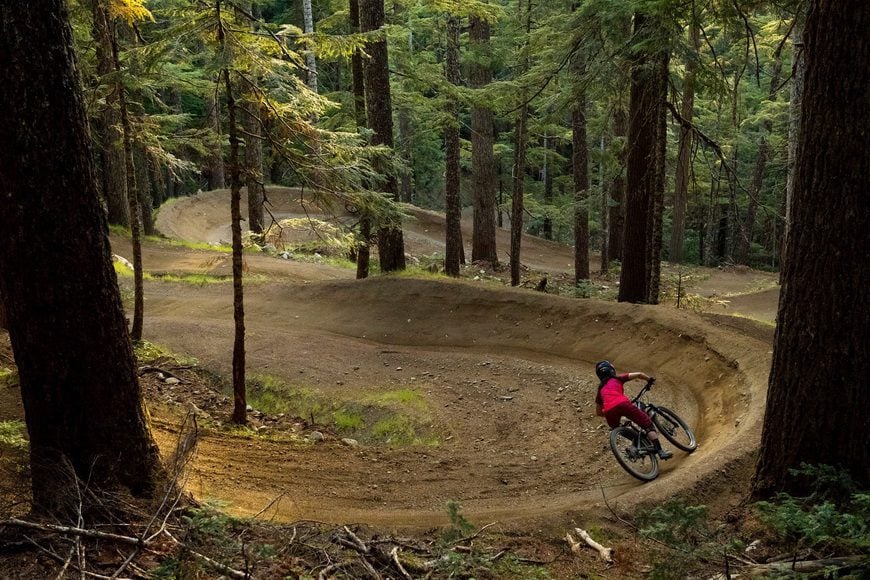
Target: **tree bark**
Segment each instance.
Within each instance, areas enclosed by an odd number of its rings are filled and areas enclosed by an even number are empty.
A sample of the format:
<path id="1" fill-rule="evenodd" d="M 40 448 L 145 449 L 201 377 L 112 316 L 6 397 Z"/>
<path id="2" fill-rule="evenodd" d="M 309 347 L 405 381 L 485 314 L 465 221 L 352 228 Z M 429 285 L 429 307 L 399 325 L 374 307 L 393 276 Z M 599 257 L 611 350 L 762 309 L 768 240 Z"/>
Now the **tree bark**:
<path id="1" fill-rule="evenodd" d="M 101 134 L 103 193 L 106 203 L 109 223 L 125 226 L 130 226 L 129 206 L 127 199 L 124 151 L 120 115 L 118 107 L 117 83 L 111 83 L 105 99 L 105 105 L 102 111 L 100 128 Z M 112 53 L 112 35 L 106 0 L 92 0 L 93 36 L 95 42 L 97 61 L 97 71 L 101 81 L 114 72 L 115 68 Z"/>
<path id="2" fill-rule="evenodd" d="M 460 168 L 459 101 L 453 100 L 450 104 L 450 118 L 444 132 L 446 159 L 446 186 L 445 190 L 446 228 L 445 270 L 448 275 L 458 277 L 460 273 L 460 266 L 462 245 L 461 230 Z M 459 21 L 457 17 L 448 16 L 446 25 L 447 45 L 445 56 L 445 71 L 447 82 L 457 86 L 461 84 L 459 65 Z"/>
<path id="3" fill-rule="evenodd" d="M 643 48 L 632 65 L 627 167 L 627 188 L 622 268 L 618 300 L 636 303 L 651 302 L 655 267 L 658 257 L 655 247 L 656 228 L 660 226 L 660 216 L 656 217 L 663 193 L 663 152 L 664 104 L 667 86 L 668 50 Z M 655 37 L 658 26 L 654 20 L 640 13 L 635 13 L 635 38 L 648 42 Z"/>
<path id="4" fill-rule="evenodd" d="M 666 161 L 667 129 L 666 106 L 668 90 L 668 67 L 670 54 L 669 49 L 657 52 L 653 60 L 655 68 L 658 95 L 657 102 L 659 108 L 658 113 L 658 130 L 655 137 L 656 158 L 654 168 L 654 187 L 649 201 L 648 252 L 647 258 L 648 266 L 647 299 L 648 304 L 658 304 L 659 300 L 662 245 L 662 230 L 664 206 L 664 193 L 666 182 Z"/>
<path id="5" fill-rule="evenodd" d="M 693 145 L 693 133 L 690 127 L 682 125 L 680 131 L 675 179 L 673 208 L 672 232 L 670 241 L 669 256 L 670 261 L 674 263 L 683 263 L 683 249 L 685 237 L 685 226 L 688 195 L 688 186 L 691 167 L 691 153 Z M 698 62 L 696 52 L 689 55 L 686 65 L 686 70 L 684 78 L 681 108 L 681 115 L 688 123 L 692 121 L 693 113 L 696 71 Z M 693 22 L 690 31 L 690 38 L 694 51 L 698 50 L 700 40 L 698 24 Z"/>
<path id="6" fill-rule="evenodd" d="M 607 144 L 606 133 L 603 132 L 600 139 L 599 172 L 600 212 L 599 216 L 601 223 L 600 248 L 600 273 L 605 274 L 609 271 L 610 257 L 608 244 L 610 223 L 609 222 L 609 198 L 607 190 L 605 187 L 605 156 Z"/>
<path id="7" fill-rule="evenodd" d="M 387 44 L 386 40 L 379 40 L 369 44 L 367 49 L 370 59 L 364 69 L 366 106 L 369 126 L 373 133 L 372 144 L 393 147 L 394 143 Z M 387 272 L 405 269 L 405 260 L 403 236 L 401 226 L 381 226 L 378 230 L 378 247 L 381 271 Z M 362 0 L 360 4 L 360 24 L 362 33 L 380 29 L 384 24 L 384 0 Z M 395 176 L 390 173 L 384 175 L 385 180 L 383 191 L 398 201 L 398 190 Z"/>
<path id="8" fill-rule="evenodd" d="M 586 100 L 585 89 L 579 89 L 572 112 L 572 160 L 574 195 L 574 283 L 576 287 L 583 280 L 588 280 L 590 276 L 589 267 L 589 230 L 588 215 L 589 193 L 588 160 L 589 155 L 587 137 Z M 585 72 L 585 64 L 579 56 L 575 54 L 574 72 L 578 80 Z"/>
<path id="9" fill-rule="evenodd" d="M 0 6 L 0 56 L 5 82 L 0 83 L 0 264 L 0 292 L 7 308 L 9 330 L 18 369 L 30 443 L 31 474 L 34 508 L 59 513 L 76 505 L 75 483 L 64 479 L 62 463 L 68 461 L 77 476 L 94 488 L 126 488 L 139 495 L 153 493 L 163 476 L 158 451 L 151 439 L 107 238 L 106 219 L 99 202 L 90 153 L 90 145 L 66 4 L 61 0 L 36 0 L 27 3 L 7 1 Z M 65 240 L 64 252 L 56 252 L 57 240 Z"/>
<path id="10" fill-rule="evenodd" d="M 494 265 L 498 263 L 496 240 L 496 213 L 495 162 L 493 152 L 494 136 L 492 111 L 477 98 L 471 109 L 472 153 L 472 182 L 474 210 L 472 244 L 472 261 L 485 261 Z M 469 38 L 474 57 L 469 66 L 469 76 L 470 86 L 475 89 L 482 89 L 492 81 L 490 34 L 490 23 L 478 17 L 472 17 L 470 21 Z"/>
<path id="11" fill-rule="evenodd" d="M 754 494 L 762 497 L 789 488 L 788 470 L 803 463 L 832 465 L 847 469 L 862 487 L 870 484 L 870 452 L 864 436 L 868 426 L 870 359 L 866 312 L 870 311 L 870 270 L 867 266 L 867 250 L 870 246 L 870 209 L 867 195 L 870 172 L 870 148 L 855 145 L 865 143 L 870 120 L 870 68 L 853 64 L 870 62 L 870 6 L 862 0 L 814 0 L 809 7 L 805 28 L 806 77 L 795 166 L 791 232 L 786 251 L 772 365 L 762 437 L 754 483 Z"/>

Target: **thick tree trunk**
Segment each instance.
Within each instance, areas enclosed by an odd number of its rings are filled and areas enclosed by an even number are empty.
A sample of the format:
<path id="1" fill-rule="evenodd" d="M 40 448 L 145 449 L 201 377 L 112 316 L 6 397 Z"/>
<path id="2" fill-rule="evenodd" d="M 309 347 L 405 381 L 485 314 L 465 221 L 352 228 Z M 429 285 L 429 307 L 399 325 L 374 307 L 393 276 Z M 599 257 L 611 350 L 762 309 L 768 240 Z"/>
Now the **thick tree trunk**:
<path id="1" fill-rule="evenodd" d="M 209 190 L 222 189 L 226 187 L 224 162 L 222 148 L 222 132 L 220 118 L 220 101 L 216 95 L 216 91 L 209 91 L 207 95 L 206 104 L 208 117 L 208 126 L 214 133 L 214 142 L 211 147 L 212 153 L 208 160 L 208 186 Z"/>
<path id="2" fill-rule="evenodd" d="M 865 143 L 870 119 L 870 68 L 853 64 L 870 62 L 870 6 L 863 0 L 814 0 L 810 5 L 805 27 L 806 74 L 792 198 L 792 227 L 786 253 L 763 432 L 754 485 L 755 495 L 764 496 L 789 487 L 788 470 L 803 463 L 835 465 L 849 470 L 861 486 L 870 485 L 870 452 L 864 436 L 868 426 L 870 359 L 866 312 L 870 311 L 870 270 L 867 266 L 867 250 L 870 246 L 870 210 L 867 192 L 870 173 L 870 148 L 855 145 Z"/>
<path id="3" fill-rule="evenodd" d="M 385 39 L 368 44 L 367 49 L 370 59 L 364 69 L 366 106 L 369 126 L 373 133 L 372 144 L 393 147 L 394 143 L 387 43 Z M 400 226 L 381 226 L 378 231 L 378 247 L 381 271 L 387 272 L 405 269 L 405 260 L 403 234 Z M 380 29 L 384 24 L 384 0 L 362 0 L 360 4 L 360 24 L 362 33 Z M 398 201 L 398 190 L 395 175 L 386 175 L 383 190 Z"/>
<path id="4" fill-rule="evenodd" d="M 628 147 L 625 141 L 628 122 L 625 110 L 622 106 L 618 106 L 614 113 L 614 137 L 621 142 L 620 149 L 617 155 L 619 170 L 610 185 L 610 210 L 609 221 L 610 227 L 608 244 L 611 260 L 622 260 L 623 252 L 624 223 L 625 209 L 625 180 L 624 173 L 627 160 Z"/>
<path id="5" fill-rule="evenodd" d="M 141 244 L 142 231 L 141 222 L 141 209 L 139 204 L 138 187 L 134 165 L 133 138 L 126 97 L 126 90 L 120 78 L 116 81 L 116 91 L 122 127 L 127 196 L 129 207 L 134 278 L 134 312 L 130 336 L 134 342 L 141 341 L 144 318 L 144 289 L 142 253 Z M 117 40 L 117 31 L 113 22 L 107 22 L 112 45 L 112 52 L 115 74 L 120 77 L 121 71 Z"/>
<path id="6" fill-rule="evenodd" d="M 158 451 L 151 439 L 107 239 L 106 220 L 99 203 L 90 154 L 90 145 L 66 5 L 62 0 L 36 0 L 28 3 L 7 2 L 0 5 L 0 54 L 5 82 L 0 83 L 0 264 L 0 291 L 8 311 L 8 326 L 19 374 L 30 443 L 31 481 L 35 508 L 53 512 L 74 509 L 76 484 L 66 479 L 62 465 L 68 461 L 78 477 L 94 488 L 124 487 L 139 495 L 154 492 L 162 473 Z M 65 240 L 65 252 L 56 252 L 56 240 Z"/>
<path id="7" fill-rule="evenodd" d="M 574 280 L 575 286 L 579 284 L 581 280 L 589 280 L 589 231 L 588 214 L 589 192 L 587 127 L 586 112 L 586 98 L 585 91 L 581 91 L 576 97 L 572 114 L 572 160 L 574 195 Z M 586 67 L 581 63 L 575 65 L 575 73 L 581 75 Z"/>
<path id="8" fill-rule="evenodd" d="M 474 212 L 474 218 L 472 244 L 472 261 L 484 261 L 497 265 L 496 226 L 495 162 L 493 152 L 494 135 L 493 126 L 493 112 L 484 104 L 476 101 L 471 110 L 472 152 L 472 181 Z M 477 17 L 472 17 L 470 23 L 469 40 L 476 57 L 469 66 L 469 80 L 472 88 L 480 89 L 488 85 L 492 80 L 490 36 L 490 23 Z"/>
<path id="9" fill-rule="evenodd" d="M 450 104 L 450 118 L 444 132 L 446 159 L 446 187 L 445 191 L 446 227 L 445 271 L 448 275 L 458 277 L 460 273 L 462 242 L 460 225 L 461 215 L 460 182 L 460 146 L 459 123 L 460 106 L 457 101 Z M 446 25 L 447 45 L 445 56 L 445 71 L 447 82 L 457 86 L 461 84 L 459 65 L 459 19 L 453 16 L 448 16 Z"/>
<path id="10" fill-rule="evenodd" d="M 691 169 L 691 153 L 693 145 L 693 133 L 689 127 L 682 125 L 680 131 L 675 178 L 672 229 L 669 252 L 669 260 L 674 263 L 682 263 L 685 234 L 685 228 L 689 178 Z M 681 109 L 681 115 L 687 122 L 692 122 L 694 102 L 695 80 L 698 61 L 696 54 L 692 53 L 688 57 L 684 79 Z M 695 50 L 699 48 L 699 29 L 697 23 L 692 23 L 690 33 L 690 39 Z"/>
<path id="11" fill-rule="evenodd" d="M 664 99 L 666 92 L 668 51 L 638 53 L 632 67 L 627 166 L 627 188 L 622 268 L 620 282 L 619 301 L 646 303 L 651 301 L 655 275 L 658 256 L 655 246 L 656 228 L 660 226 L 660 215 L 656 217 L 663 193 L 663 157 Z M 637 12 L 635 16 L 635 38 L 649 40 L 654 34 L 657 27 L 653 20 Z"/>
<path id="12" fill-rule="evenodd" d="M 117 83 L 111 83 L 102 113 L 100 130 L 101 134 L 103 193 L 106 203 L 109 223 L 126 226 L 130 224 L 129 207 L 127 199 L 124 151 L 120 115 L 118 107 Z M 92 0 L 93 31 L 97 60 L 97 72 L 103 83 L 106 77 L 115 71 L 112 53 L 112 35 L 106 0 Z"/>

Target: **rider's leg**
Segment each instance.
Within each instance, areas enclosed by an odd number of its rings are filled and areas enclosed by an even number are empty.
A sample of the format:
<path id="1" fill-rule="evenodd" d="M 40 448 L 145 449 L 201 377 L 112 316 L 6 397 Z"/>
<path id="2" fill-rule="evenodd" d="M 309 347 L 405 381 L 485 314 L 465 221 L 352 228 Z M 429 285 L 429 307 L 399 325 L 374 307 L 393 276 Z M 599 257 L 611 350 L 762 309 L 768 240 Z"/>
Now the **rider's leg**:
<path id="1" fill-rule="evenodd" d="M 625 406 L 624 412 L 625 416 L 640 426 L 646 433 L 647 438 L 651 441 L 656 452 L 661 459 L 668 459 L 674 455 L 670 451 L 663 449 L 658 434 L 650 417 L 644 411 L 633 405 Z"/>

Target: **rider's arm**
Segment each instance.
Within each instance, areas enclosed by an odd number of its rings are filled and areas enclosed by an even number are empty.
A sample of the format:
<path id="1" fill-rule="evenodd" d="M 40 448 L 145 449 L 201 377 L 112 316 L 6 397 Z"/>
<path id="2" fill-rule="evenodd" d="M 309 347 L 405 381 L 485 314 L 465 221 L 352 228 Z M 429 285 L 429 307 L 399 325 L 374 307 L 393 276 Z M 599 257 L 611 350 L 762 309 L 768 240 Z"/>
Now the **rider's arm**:
<path id="1" fill-rule="evenodd" d="M 637 379 L 649 380 L 650 376 L 642 372 L 631 372 L 627 374 L 627 380 L 629 381 Z"/>

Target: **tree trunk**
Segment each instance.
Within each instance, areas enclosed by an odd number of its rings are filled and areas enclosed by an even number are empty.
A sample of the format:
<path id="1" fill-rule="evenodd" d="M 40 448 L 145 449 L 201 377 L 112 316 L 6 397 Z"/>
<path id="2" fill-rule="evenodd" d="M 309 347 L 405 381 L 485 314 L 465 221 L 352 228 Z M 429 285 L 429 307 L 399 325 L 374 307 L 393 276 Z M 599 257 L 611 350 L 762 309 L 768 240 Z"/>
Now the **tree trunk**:
<path id="1" fill-rule="evenodd" d="M 460 165 L 460 146 L 459 123 L 460 106 L 456 100 L 449 104 L 450 117 L 444 131 L 446 159 L 446 186 L 445 190 L 446 226 L 445 270 L 448 275 L 458 277 L 460 273 L 460 265 L 462 245 L 461 230 Z M 459 65 L 459 19 L 453 16 L 448 16 L 446 25 L 447 45 L 445 56 L 445 70 L 447 82 L 457 86 L 461 84 Z"/>
<path id="2" fill-rule="evenodd" d="M 759 139 L 756 163 L 748 202 L 746 218 L 742 230 L 738 252 L 738 262 L 742 264 L 748 264 L 759 201 L 767 164 L 770 154 L 770 148 L 768 140 L 768 136 L 772 133 L 773 125 L 772 119 L 768 118 L 763 122 L 762 133 Z M 780 43 L 774 54 L 774 61 L 767 100 L 775 101 L 777 97 L 776 92 L 779 87 L 780 81 L 782 64 L 781 53 L 784 43 Z"/>
<path id="3" fill-rule="evenodd" d="M 385 39 L 368 44 L 367 49 L 370 58 L 364 69 L 366 105 L 369 127 L 373 131 L 372 144 L 393 147 L 394 144 L 387 43 Z M 380 226 L 378 232 L 378 247 L 381 271 L 387 272 L 405 269 L 405 260 L 403 236 L 401 226 Z M 360 23 L 362 32 L 368 32 L 380 29 L 384 24 L 384 0 L 362 0 L 360 6 Z M 398 201 L 398 191 L 395 175 L 386 174 L 382 190 Z"/>
<path id="4" fill-rule="evenodd" d="M 361 51 L 357 49 L 352 56 L 352 80 L 354 99 L 354 110 L 357 129 L 362 130 L 367 127 L 363 59 Z M 364 279 L 368 277 L 370 265 L 370 244 L 372 233 L 372 221 L 363 208 L 361 211 L 359 225 L 360 229 L 359 236 L 360 240 L 357 249 L 357 261 L 356 279 Z M 351 30 L 360 33 L 359 0 L 350 0 L 349 11 Z"/>
<path id="5" fill-rule="evenodd" d="M 656 134 L 656 156 L 654 168 L 654 188 L 650 198 L 648 236 L 648 253 L 647 260 L 648 264 L 647 299 L 648 304 L 658 304 L 660 287 L 660 273 L 662 246 L 662 229 L 664 205 L 664 193 L 666 182 L 666 157 L 667 135 L 666 105 L 668 90 L 668 74 L 669 50 L 663 50 L 655 54 L 654 62 L 658 94 L 657 102 L 659 107 L 658 118 L 658 130 Z"/>
<path id="6" fill-rule="evenodd" d="M 612 260 L 622 260 L 623 254 L 624 221 L 625 211 L 625 180 L 624 173 L 627 160 L 628 145 L 625 141 L 628 122 L 625 110 L 622 106 L 618 106 L 614 113 L 614 136 L 620 143 L 620 149 L 617 155 L 619 170 L 610 185 L 610 211 L 609 252 Z"/>
<path id="7" fill-rule="evenodd" d="M 125 226 L 130 225 L 129 206 L 127 201 L 126 178 L 124 172 L 125 164 L 120 114 L 118 108 L 117 84 L 112 82 L 105 99 L 105 105 L 102 112 L 100 129 L 101 133 L 103 192 L 106 203 L 109 223 Z M 109 23 L 107 0 L 92 0 L 93 36 L 95 42 L 97 61 L 97 73 L 102 81 L 115 70 L 112 53 L 112 34 Z"/>
<path id="8" fill-rule="evenodd" d="M 225 67 L 221 72 L 223 78 L 228 117 L 229 156 L 227 164 L 230 172 L 233 291 L 234 341 L 232 368 L 234 403 L 232 422 L 239 424 L 246 423 L 247 406 L 245 377 L 246 373 L 244 305 L 243 296 L 243 267 L 240 200 L 241 180 L 238 131 L 236 118 L 237 108 L 229 70 Z M 223 26 L 218 25 L 218 37 L 221 53 L 226 58 L 233 58 L 228 56 Z M 221 0 L 216 0 L 217 19 L 220 23 Z"/>
<path id="9" fill-rule="evenodd" d="M 607 144 L 606 139 L 606 134 L 602 132 L 600 143 L 599 168 L 600 216 L 601 225 L 600 248 L 600 272 L 605 275 L 609 269 L 610 258 L 608 245 L 609 233 L 609 210 L 608 193 L 605 187 L 605 156 Z"/>
<path id="10" fill-rule="evenodd" d="M 691 169 L 691 154 L 693 143 L 693 133 L 690 127 L 681 124 L 675 178 L 672 230 L 669 252 L 669 260 L 674 263 L 683 263 L 683 249 L 685 237 L 685 227 L 689 177 Z M 683 85 L 683 90 L 681 108 L 681 117 L 691 123 L 693 114 L 695 83 L 695 78 L 698 62 L 696 53 L 692 52 L 688 57 Z M 698 24 L 692 23 L 690 33 L 690 38 L 694 51 L 698 50 L 700 40 Z"/>
<path id="11" fill-rule="evenodd" d="M 553 184 L 552 173 L 549 166 L 549 136 L 545 135 L 541 140 L 541 144 L 543 149 L 543 166 L 540 173 L 540 178 L 544 185 L 542 200 L 545 205 L 551 206 L 553 201 Z M 553 221 L 548 209 L 544 214 L 541 229 L 541 237 L 547 240 L 553 240 Z"/>
<path id="12" fill-rule="evenodd" d="M 114 22 L 106 22 L 112 45 L 112 54 L 115 73 L 117 77 L 115 89 L 117 95 L 122 129 L 125 166 L 127 198 L 129 207 L 134 278 L 134 312 L 131 333 L 131 337 L 134 342 L 141 341 L 142 336 L 144 313 L 144 288 L 141 240 L 141 211 L 139 203 L 138 190 L 133 157 L 133 138 L 126 98 L 126 91 L 121 78 L 121 70 L 118 50 L 116 26 Z"/>
<path id="13" fill-rule="evenodd" d="M 588 214 L 589 192 L 587 127 L 585 90 L 579 89 L 572 112 L 572 160 L 574 195 L 574 283 L 576 287 L 583 280 L 588 280 L 590 276 L 589 269 L 589 231 Z M 575 54 L 574 73 L 579 79 L 585 72 L 585 63 Z"/>
<path id="14" fill-rule="evenodd" d="M 208 126 L 214 133 L 214 140 L 211 146 L 212 153 L 208 161 L 208 186 L 209 190 L 222 189 L 226 187 L 224 162 L 222 148 L 222 134 L 220 118 L 220 102 L 215 91 L 208 91 L 206 102 L 206 106 L 208 110 Z"/>
<path id="15" fill-rule="evenodd" d="M 664 98 L 666 94 L 667 50 L 651 51 L 646 47 L 636 58 L 631 70 L 630 122 L 628 132 L 627 187 L 623 257 L 618 300 L 622 302 L 646 303 L 650 301 L 655 262 L 657 257 L 654 246 L 656 226 L 661 224 L 655 214 L 663 183 L 662 174 L 663 170 L 662 131 L 664 123 Z M 635 38 L 649 41 L 657 27 L 653 20 L 639 13 L 635 13 Z"/>
<path id="16" fill-rule="evenodd" d="M 143 231 L 146 236 L 152 236 L 157 234 L 154 223 L 154 210 L 152 194 L 151 173 L 149 169 L 149 162 L 145 147 L 137 144 L 134 148 L 134 164 L 136 168 L 137 190 L 141 215 Z"/>
<path id="17" fill-rule="evenodd" d="M 318 78 L 316 58 L 314 54 L 311 50 L 307 50 L 305 54 L 306 69 L 306 84 L 314 93 L 318 93 Z M 307 34 L 313 34 L 314 30 L 314 24 L 312 6 L 312 0 L 302 0 L 304 31 Z"/>
<path id="18" fill-rule="evenodd" d="M 492 111 L 477 98 L 471 109 L 472 152 L 472 181 L 474 212 L 474 218 L 472 244 L 472 261 L 485 261 L 494 265 L 498 263 L 496 240 L 496 214 L 495 165 L 493 150 L 494 136 Z M 476 58 L 469 64 L 469 79 L 472 89 L 482 89 L 492 81 L 490 34 L 490 23 L 478 17 L 472 17 L 470 21 L 469 41 Z"/>
<path id="19" fill-rule="evenodd" d="M 792 79 L 790 89 L 787 176 L 786 192 L 784 202 L 784 229 L 782 235 L 781 254 L 784 259 L 791 228 L 791 201 L 793 197 L 795 166 L 798 138 L 800 129 L 801 109 L 806 71 L 806 63 L 803 39 L 804 20 L 805 16 L 802 12 L 796 16 L 797 20 L 796 24 L 792 31 L 793 57 Z M 780 274 L 784 271 L 781 266 Z"/>
<path id="20" fill-rule="evenodd" d="M 870 62 L 870 6 L 862 0 L 813 0 L 809 9 L 804 33 L 806 65 L 805 90 L 801 110 L 801 124 L 796 158 L 792 207 L 792 226 L 785 259 L 772 365 L 761 444 L 753 490 L 760 497 L 789 487 L 788 470 L 803 463 L 832 465 L 847 469 L 862 487 L 870 486 L 870 451 L 864 437 L 868 425 L 870 358 L 866 313 L 870 310 L 870 270 L 867 266 L 867 250 L 870 246 L 870 214 L 867 195 L 870 172 L 870 148 L 856 145 L 865 142 L 870 121 L 870 68 L 854 64 Z"/>
<path id="21" fill-rule="evenodd" d="M 94 488 L 127 488 L 137 495 L 153 493 L 162 476 L 158 450 L 150 437 L 133 355 L 111 259 L 105 217 L 99 203 L 90 152 L 90 144 L 66 4 L 61 0 L 36 0 L 28 3 L 8 2 L 0 5 L 0 56 L 6 81 L 0 84 L 0 264 L 0 292 L 7 308 L 9 331 L 18 369 L 30 443 L 31 481 L 35 509 L 54 513 L 75 509 L 75 483 L 65 479 L 62 466 L 68 461 L 78 477 Z M 64 240 L 65 251 L 57 253 L 56 240 Z"/>
<path id="22" fill-rule="evenodd" d="M 400 192 L 400 199 L 406 203 L 413 203 L 414 194 L 413 179 L 413 175 L 411 169 L 413 161 L 412 153 L 413 135 L 411 112 L 409 106 L 403 106 L 398 109 L 399 129 L 399 154 L 402 158 L 408 169 L 401 174 L 399 186 Z"/>
<path id="23" fill-rule="evenodd" d="M 352 66 L 352 79 L 354 99 L 354 111 L 357 128 L 360 129 L 367 127 L 364 81 L 363 56 L 361 50 L 355 50 L 352 56 L 351 64 Z M 349 11 L 351 30 L 354 32 L 360 32 L 359 0 L 350 0 Z"/>
<path id="24" fill-rule="evenodd" d="M 514 172 L 513 179 L 510 244 L 510 259 L 511 285 L 516 286 L 520 284 L 521 276 L 521 243 L 524 219 L 524 186 L 527 133 L 528 109 L 527 93 L 522 90 L 519 96 L 522 103 L 517 116 L 514 139 Z M 531 0 L 528 0 L 525 12 L 525 36 L 524 45 L 521 49 L 524 54 L 522 60 L 521 72 L 528 70 L 530 64 L 529 49 L 529 37 L 531 26 Z M 518 12 L 522 14 L 523 0 L 518 0 Z"/>
<path id="25" fill-rule="evenodd" d="M 249 229 L 255 233 L 262 233 L 265 227 L 264 216 L 265 191 L 264 184 L 261 128 L 257 102 L 252 100 L 247 103 L 248 111 L 241 114 L 245 131 L 244 143 L 245 161 L 245 179 L 248 203 L 248 215 Z"/>

